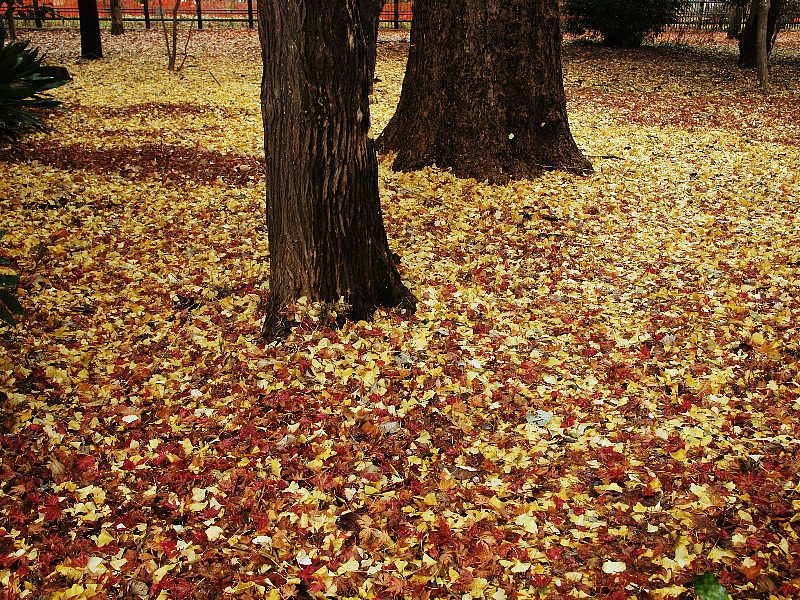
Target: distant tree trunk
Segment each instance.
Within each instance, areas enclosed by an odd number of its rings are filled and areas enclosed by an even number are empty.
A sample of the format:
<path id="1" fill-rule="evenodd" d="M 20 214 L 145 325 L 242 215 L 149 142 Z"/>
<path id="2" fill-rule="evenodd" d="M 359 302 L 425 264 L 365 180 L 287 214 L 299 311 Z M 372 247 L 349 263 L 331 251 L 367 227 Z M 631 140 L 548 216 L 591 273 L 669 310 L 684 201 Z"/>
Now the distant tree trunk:
<path id="1" fill-rule="evenodd" d="M 110 0 L 110 5 L 111 27 L 110 33 L 113 35 L 119 35 L 124 33 L 124 27 L 122 7 L 121 0 Z"/>
<path id="2" fill-rule="evenodd" d="M 370 318 L 377 306 L 415 309 L 415 299 L 402 283 L 387 242 L 379 201 L 376 159 L 373 142 L 369 139 L 368 54 L 370 47 L 360 20 L 366 0 L 278 0 L 258 2 L 259 31 L 264 66 L 261 97 L 267 166 L 266 203 L 270 260 L 270 292 L 262 333 L 268 341 L 286 334 L 285 307 L 303 296 L 313 301 L 347 303 L 346 316 L 355 319 Z"/>
<path id="3" fill-rule="evenodd" d="M 97 2 L 96 0 L 78 0 L 79 17 L 80 23 L 81 57 L 85 59 L 98 59 L 103 57 Z"/>
<path id="4" fill-rule="evenodd" d="M 39 0 L 33 0 L 32 3 L 34 18 L 34 24 L 37 29 L 41 29 L 43 26 L 43 22 L 42 18 L 44 13 L 40 7 Z"/>
<path id="5" fill-rule="evenodd" d="M 171 31 L 172 43 L 171 50 L 168 61 L 168 71 L 174 71 L 176 67 L 178 32 L 178 25 L 179 11 L 181 3 L 181 0 L 176 0 L 173 6 L 172 17 L 172 26 Z"/>
<path id="6" fill-rule="evenodd" d="M 768 42 L 768 22 L 771 0 L 758 0 L 759 7 L 757 25 L 756 58 L 757 71 L 759 82 L 763 90 L 768 91 L 769 87 Z"/>
<path id="7" fill-rule="evenodd" d="M 377 38 L 379 26 L 379 18 L 384 6 L 384 0 L 363 0 L 364 9 L 361 15 L 362 27 L 367 44 L 367 65 L 369 77 L 368 80 L 368 93 L 371 94 L 374 87 L 374 77 L 377 55 Z"/>
<path id="8" fill-rule="evenodd" d="M 742 68 L 757 68 L 758 22 L 761 4 L 760 0 L 753 0 L 744 29 L 740 36 L 738 66 Z M 767 41 L 766 54 L 770 55 L 780 26 L 785 0 L 772 0 L 770 4 L 767 25 Z"/>
<path id="9" fill-rule="evenodd" d="M 171 42 L 170 39 L 170 34 L 168 31 L 165 18 L 165 11 L 161 0 L 159 0 L 159 10 L 161 23 L 164 36 L 168 60 L 168 69 L 171 73 L 176 70 L 178 31 L 178 21 L 179 11 L 182 0 L 176 0 L 172 10 L 171 19 Z"/>
<path id="10" fill-rule="evenodd" d="M 557 0 L 417 0 L 414 4 L 410 52 L 400 100 L 395 114 L 378 141 L 380 151 L 398 151 L 393 167 L 397 170 L 413 170 L 432 164 L 452 169 L 455 175 L 500 183 L 512 178 L 534 177 L 545 170 L 558 169 L 587 174 L 592 168 L 575 143 L 569 128 L 561 67 L 561 32 Z"/>
<path id="11" fill-rule="evenodd" d="M 17 37 L 16 32 L 16 24 L 14 16 L 15 0 L 6 0 L 6 9 L 3 17 L 5 21 L 6 34 L 11 41 L 16 40 Z"/>
<path id="12" fill-rule="evenodd" d="M 728 20 L 727 35 L 728 39 L 736 39 L 739 34 L 741 28 L 742 14 L 744 10 L 744 0 L 733 0 L 730 4 L 728 10 Z"/>

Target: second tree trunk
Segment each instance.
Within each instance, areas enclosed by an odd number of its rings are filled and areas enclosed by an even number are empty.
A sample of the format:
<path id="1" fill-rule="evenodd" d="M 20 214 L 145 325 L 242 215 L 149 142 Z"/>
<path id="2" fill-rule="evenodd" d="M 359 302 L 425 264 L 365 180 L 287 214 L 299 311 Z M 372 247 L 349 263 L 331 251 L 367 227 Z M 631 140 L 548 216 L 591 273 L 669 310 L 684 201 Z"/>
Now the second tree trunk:
<path id="1" fill-rule="evenodd" d="M 591 165 L 577 147 L 569 129 L 561 66 L 561 35 L 557 0 L 416 0 L 414 9 L 409 60 L 397 111 L 378 141 L 380 151 L 397 151 L 395 170 L 413 170 L 432 164 L 451 169 L 457 175 L 500 183 L 512 178 L 533 177 L 545 170 L 558 169 L 581 173 L 591 172 Z"/>

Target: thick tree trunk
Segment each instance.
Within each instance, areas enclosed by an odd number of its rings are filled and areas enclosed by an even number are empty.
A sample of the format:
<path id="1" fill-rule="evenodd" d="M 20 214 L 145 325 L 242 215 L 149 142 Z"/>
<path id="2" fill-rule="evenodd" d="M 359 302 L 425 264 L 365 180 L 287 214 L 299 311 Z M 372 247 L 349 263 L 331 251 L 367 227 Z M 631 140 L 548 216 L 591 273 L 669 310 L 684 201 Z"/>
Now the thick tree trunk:
<path id="1" fill-rule="evenodd" d="M 266 201 L 271 277 L 263 336 L 270 341 L 286 332 L 286 321 L 282 315 L 287 305 L 304 296 L 313 301 L 337 302 L 342 298 L 348 307 L 346 315 L 353 319 L 370 318 L 377 307 L 402 307 L 413 311 L 416 300 L 403 285 L 389 249 L 380 208 L 374 143 L 369 139 L 368 46 L 361 23 L 362 0 L 279 0 L 258 2 L 259 29 L 264 67 L 261 98 L 267 167 L 267 190 Z"/>
<path id="2" fill-rule="evenodd" d="M 532 177 L 552 168 L 587 174 L 592 168 L 575 143 L 569 128 L 561 67 L 561 35 L 557 0 L 417 0 L 414 4 L 410 52 L 399 105 L 394 116 L 378 141 L 380 151 L 397 151 L 394 170 L 413 170 L 432 164 L 452 169 L 455 175 L 500 183 L 512 178 Z"/>
<path id="3" fill-rule="evenodd" d="M 122 8 L 121 0 L 110 0 L 110 6 L 111 26 L 110 33 L 113 35 L 119 35 L 124 33 L 124 26 Z"/>
<path id="4" fill-rule="evenodd" d="M 760 0 L 753 0 L 744 29 L 740 36 L 738 66 L 742 68 L 757 68 L 758 25 Z M 767 57 L 771 52 L 779 29 L 785 0 L 772 0 L 769 9 L 767 25 Z"/>
<path id="5" fill-rule="evenodd" d="M 768 91 L 769 87 L 768 43 L 769 45 L 768 30 L 768 21 L 770 9 L 770 0 L 758 0 L 759 7 L 758 10 L 757 31 L 756 48 L 756 65 L 759 82 L 763 90 Z"/>
<path id="6" fill-rule="evenodd" d="M 81 57 L 85 59 L 98 59 L 103 57 L 101 36 L 97 4 L 97 0 L 78 0 L 79 17 L 80 23 Z"/>

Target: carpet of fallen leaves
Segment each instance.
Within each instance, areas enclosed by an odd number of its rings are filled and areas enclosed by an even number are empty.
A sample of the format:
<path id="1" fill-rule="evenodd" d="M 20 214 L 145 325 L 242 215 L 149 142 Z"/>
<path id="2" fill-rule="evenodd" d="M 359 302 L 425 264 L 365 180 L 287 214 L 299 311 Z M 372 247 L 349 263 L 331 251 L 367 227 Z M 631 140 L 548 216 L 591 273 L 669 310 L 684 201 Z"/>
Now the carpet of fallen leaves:
<path id="1" fill-rule="evenodd" d="M 381 164 L 380 186 L 389 237 L 405 278 L 421 302 L 413 318 L 380 311 L 374 320 L 332 329 L 326 307 L 295 306 L 296 328 L 283 344 L 265 348 L 256 338 L 269 276 L 264 228 L 258 49 L 256 34 L 222 30 L 195 34 L 185 70 L 168 76 L 158 31 L 106 39 L 107 59 L 79 62 L 77 32 L 45 32 L 32 37 L 72 71 L 74 82 L 56 92 L 67 110 L 48 119 L 53 130 L 0 150 L 3 243 L 22 277 L 20 298 L 30 313 L 17 328 L 0 332 L 0 584 L 10 598 L 389 598 L 690 598 L 692 577 L 713 571 L 735 598 L 797 598 L 800 593 L 800 378 L 800 171 L 800 58 L 793 44 L 777 49 L 773 97 L 759 94 L 753 73 L 735 69 L 733 47 L 724 43 L 693 49 L 673 44 L 620 52 L 573 42 L 565 48 L 565 74 L 573 132 L 597 171 L 585 179 L 557 173 L 496 188 L 433 168 L 397 175 Z M 376 131 L 386 124 L 397 101 L 404 66 L 403 45 L 382 46 L 373 111 Z"/>

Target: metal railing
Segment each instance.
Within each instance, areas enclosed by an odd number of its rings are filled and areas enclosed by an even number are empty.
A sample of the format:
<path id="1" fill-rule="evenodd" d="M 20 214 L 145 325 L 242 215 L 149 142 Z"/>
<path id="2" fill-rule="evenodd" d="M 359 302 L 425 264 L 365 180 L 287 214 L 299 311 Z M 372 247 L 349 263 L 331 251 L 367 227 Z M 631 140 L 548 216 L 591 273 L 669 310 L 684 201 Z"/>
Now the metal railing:
<path id="1" fill-rule="evenodd" d="M 187 21 L 195 19 L 198 29 L 203 29 L 205 24 L 246 23 L 251 30 L 255 27 L 256 15 L 255 0 L 183 0 L 178 12 L 179 19 Z M 77 0 L 41 0 L 36 7 L 30 6 L 31 0 L 25 0 L 24 4 L 18 7 L 16 19 L 23 26 L 77 26 L 79 19 Z M 153 0 L 121 0 L 123 20 L 126 24 L 151 28 L 152 21 L 164 18 L 170 19 L 174 0 L 163 0 L 157 3 Z M 410 27 L 412 16 L 412 1 L 388 0 L 379 17 L 379 23 L 382 28 L 402 29 Z M 98 0 L 98 12 L 101 23 L 108 23 L 111 19 L 108 0 Z M 40 13 L 37 19 L 34 15 L 38 8 Z"/>
<path id="2" fill-rule="evenodd" d="M 199 30 L 211 23 L 217 25 L 245 23 L 252 30 L 255 26 L 255 0 L 184 0 L 179 11 L 179 19 L 187 21 L 195 19 Z M 722 31 L 729 29 L 731 20 L 730 3 L 726 0 L 689 0 L 686 7 L 668 28 L 708 31 Z M 77 0 L 38 0 L 37 7 L 45 12 L 34 18 L 34 7 L 30 5 L 33 0 L 24 0 L 16 19 L 24 26 L 78 26 Z M 158 5 L 152 0 L 122 0 L 123 21 L 135 27 L 151 28 L 151 21 L 170 17 L 172 0 L 159 0 Z M 405 29 L 411 26 L 413 1 L 387 0 L 378 21 L 382 28 Z M 785 29 L 800 29 L 800 7 L 790 9 L 783 17 Z M 98 9 L 101 22 L 110 23 L 110 10 L 107 0 L 98 0 Z"/>
<path id="3" fill-rule="evenodd" d="M 749 11 L 743 10 L 737 13 L 731 10 L 731 2 L 724 0 L 688 0 L 686 7 L 670 27 L 692 29 L 704 31 L 722 31 L 730 28 L 732 19 L 739 19 L 738 25 L 742 27 Z M 800 29 L 800 7 L 791 7 L 782 15 L 783 29 Z"/>

